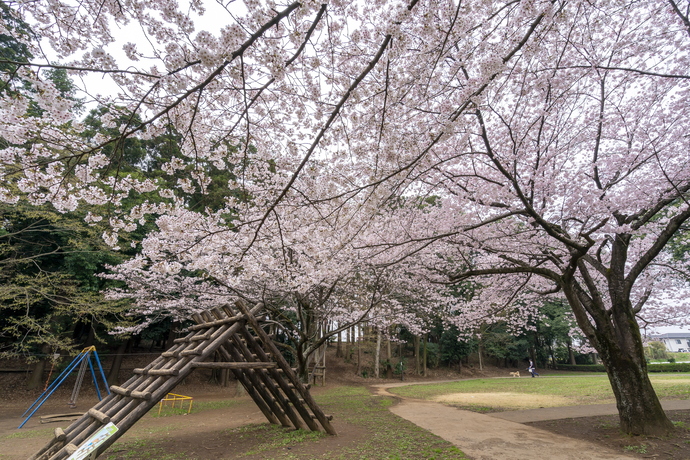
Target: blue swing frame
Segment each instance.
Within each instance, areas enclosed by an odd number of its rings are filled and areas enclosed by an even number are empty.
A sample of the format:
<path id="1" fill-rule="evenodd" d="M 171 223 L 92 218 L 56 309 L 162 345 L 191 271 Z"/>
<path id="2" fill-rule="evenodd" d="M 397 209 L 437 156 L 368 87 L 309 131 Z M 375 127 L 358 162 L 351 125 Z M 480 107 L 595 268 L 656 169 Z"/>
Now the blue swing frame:
<path id="1" fill-rule="evenodd" d="M 106 391 L 109 396 L 110 392 L 109 387 L 97 352 L 95 346 L 84 348 L 65 369 L 53 381 L 50 385 L 24 413 L 22 417 L 26 416 L 25 420 L 20 424 L 18 428 L 22 428 L 33 415 L 47 400 L 64 381 L 85 359 L 88 363 L 92 378 L 97 394 L 99 402 L 102 398 L 97 379 L 97 376 L 92 361 L 92 357 L 94 358 L 99 370 Z"/>

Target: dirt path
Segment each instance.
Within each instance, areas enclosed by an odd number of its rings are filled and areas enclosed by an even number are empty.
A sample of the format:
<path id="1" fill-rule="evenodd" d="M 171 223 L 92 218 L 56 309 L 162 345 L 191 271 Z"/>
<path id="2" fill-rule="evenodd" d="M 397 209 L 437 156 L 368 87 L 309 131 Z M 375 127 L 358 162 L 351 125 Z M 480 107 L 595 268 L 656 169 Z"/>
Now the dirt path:
<path id="1" fill-rule="evenodd" d="M 387 388 L 409 385 L 409 383 L 375 385 L 377 394 L 396 397 L 402 402 L 390 408 L 397 415 L 404 418 L 454 444 L 474 460 L 520 460 L 533 457 L 546 458 L 553 460 L 580 460 L 584 458 L 594 458 L 604 460 L 626 460 L 635 458 L 620 454 L 612 450 L 608 450 L 588 442 L 558 435 L 512 421 L 458 409 L 433 402 L 403 398 L 388 392 Z"/>

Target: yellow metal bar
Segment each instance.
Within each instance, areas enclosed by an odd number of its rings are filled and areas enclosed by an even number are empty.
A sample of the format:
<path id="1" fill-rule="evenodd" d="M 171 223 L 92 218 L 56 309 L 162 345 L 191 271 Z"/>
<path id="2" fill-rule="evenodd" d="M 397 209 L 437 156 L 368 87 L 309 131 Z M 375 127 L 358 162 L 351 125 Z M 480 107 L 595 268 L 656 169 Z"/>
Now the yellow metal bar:
<path id="1" fill-rule="evenodd" d="M 163 403 L 171 402 L 171 407 L 174 408 L 177 401 L 181 402 L 180 403 L 180 408 L 183 408 L 184 400 L 189 402 L 187 414 L 191 412 L 193 401 L 193 397 L 189 396 L 182 395 L 170 393 L 168 393 L 164 398 L 160 400 L 159 405 L 158 415 L 160 415 L 162 409 Z"/>

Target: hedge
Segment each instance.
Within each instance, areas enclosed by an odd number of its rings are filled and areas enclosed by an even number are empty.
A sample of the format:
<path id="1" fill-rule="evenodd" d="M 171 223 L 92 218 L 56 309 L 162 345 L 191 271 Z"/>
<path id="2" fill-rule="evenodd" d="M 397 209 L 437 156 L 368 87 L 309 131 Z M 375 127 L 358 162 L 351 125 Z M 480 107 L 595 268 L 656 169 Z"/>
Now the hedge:
<path id="1" fill-rule="evenodd" d="M 655 363 L 646 365 L 649 373 L 670 372 L 690 372 L 690 363 Z M 605 372 L 604 366 L 600 364 L 594 365 L 578 365 L 558 364 L 556 370 L 572 371 L 593 372 Z"/>

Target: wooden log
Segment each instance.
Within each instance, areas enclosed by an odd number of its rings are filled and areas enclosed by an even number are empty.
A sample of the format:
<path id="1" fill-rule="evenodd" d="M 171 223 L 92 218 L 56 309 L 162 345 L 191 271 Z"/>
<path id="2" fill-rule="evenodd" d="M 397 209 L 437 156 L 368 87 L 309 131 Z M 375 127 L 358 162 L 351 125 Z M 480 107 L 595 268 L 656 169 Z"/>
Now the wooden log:
<path id="1" fill-rule="evenodd" d="M 192 326 L 188 329 L 191 331 L 196 331 L 229 324 L 232 324 L 245 318 L 244 314 L 234 316 L 209 322 L 206 322 Z"/>
<path id="2" fill-rule="evenodd" d="M 169 369 L 153 369 L 139 368 L 135 368 L 133 371 L 134 374 L 138 374 L 156 376 L 176 376 L 179 374 L 179 370 L 173 368 Z"/>
<path id="3" fill-rule="evenodd" d="M 276 383 L 275 379 L 268 375 L 264 370 L 256 371 L 256 374 L 264 384 L 266 388 L 275 399 L 280 406 L 280 410 L 286 414 L 295 428 L 305 429 L 306 428 L 313 429 L 309 424 L 315 425 L 312 420 L 306 421 L 294 408 Z M 243 343 L 239 340 L 235 340 L 237 350 L 241 352 L 245 359 L 250 360 L 256 350 L 253 351 L 248 348 L 248 345 L 256 346 L 256 342 L 246 338 L 250 335 L 245 327 L 241 332 L 247 343 Z M 267 359 L 263 361 L 269 361 Z"/>
<path id="4" fill-rule="evenodd" d="M 301 429 L 303 425 L 292 409 L 278 390 L 267 377 L 266 375 L 259 371 L 251 369 L 247 369 L 243 372 L 260 394 L 262 399 L 269 408 L 274 417 L 277 417 L 280 422 L 283 426 L 293 426 Z M 232 360 L 236 362 L 246 362 L 251 353 L 248 349 L 232 345 L 233 342 L 237 343 L 241 336 L 236 332 L 229 336 L 232 342 L 227 342 L 222 345 L 219 350 L 225 349 L 231 353 Z M 237 331 L 246 332 L 246 326 L 243 327 Z M 211 314 L 206 312 L 206 320 Z"/>
<path id="5" fill-rule="evenodd" d="M 254 401 L 269 422 L 275 425 L 282 424 L 282 422 L 275 414 L 264 398 L 268 397 L 265 389 L 256 387 L 257 379 L 255 375 L 253 380 L 249 378 L 250 372 L 242 371 L 235 369 L 229 369 L 241 384 Z M 231 343 L 227 343 L 217 348 L 223 358 L 230 360 L 239 354 L 234 348 Z M 231 349 L 233 353 L 228 350 Z"/>
<path id="6" fill-rule="evenodd" d="M 300 404 L 294 392 L 287 387 L 287 383 L 281 374 L 277 373 L 274 369 L 258 371 L 261 376 L 272 392 L 280 402 L 283 409 L 293 422 L 294 426 L 303 429 L 309 429 L 313 431 L 319 431 L 318 425 L 310 418 L 309 411 Z M 261 347 L 256 341 L 247 328 L 241 331 L 247 345 L 240 345 L 246 356 L 247 354 L 260 356 L 260 361 L 265 361 L 269 359 Z"/>
<path id="7" fill-rule="evenodd" d="M 247 372 L 234 369 L 231 370 L 235 377 L 243 386 L 247 392 L 247 393 L 254 401 L 271 424 L 281 424 L 281 420 L 273 413 L 271 408 L 265 400 L 265 389 L 257 387 L 249 377 Z M 229 360 L 234 359 L 232 354 L 228 351 L 228 347 L 232 348 L 235 354 L 237 353 L 229 342 L 218 349 L 222 357 Z"/>
<path id="8" fill-rule="evenodd" d="M 47 460 L 62 450 L 65 441 L 79 445 L 93 435 L 102 425 L 86 413 L 64 430 L 66 436 L 66 440 L 60 441 L 53 439 L 38 452 L 31 457 L 32 460 Z M 110 393 L 92 408 L 101 412 L 110 414 L 111 420 L 121 428 L 119 421 L 143 401 L 124 397 L 115 393 Z M 151 378 L 145 375 L 139 375 L 135 374 L 120 387 L 127 388 L 139 389 L 151 385 Z M 163 367 L 168 359 L 161 355 L 151 362 L 145 369 L 151 369 Z M 172 353 L 184 349 L 187 345 L 176 345 L 167 350 Z M 173 365 L 178 369 L 184 366 L 185 362 L 177 362 Z M 188 337 L 192 336 L 197 333 L 191 332 Z M 62 459 L 67 457 L 58 457 Z"/>
<path id="9" fill-rule="evenodd" d="M 210 331 L 206 333 L 199 335 L 194 335 L 190 337 L 186 337 L 182 338 L 174 339 L 173 343 L 187 343 L 207 340 L 211 338 L 211 334 Z"/>
<path id="10" fill-rule="evenodd" d="M 248 324 L 253 328 L 256 334 L 273 355 L 280 368 L 283 369 L 283 374 L 288 378 L 288 382 L 294 385 L 295 389 L 306 402 L 309 407 L 316 416 L 318 421 L 328 434 L 335 435 L 337 434 L 335 430 L 323 412 L 313 399 L 310 394 L 291 369 L 288 363 L 282 355 L 275 344 L 268 338 L 267 333 L 263 330 L 254 316 L 248 313 L 247 306 L 241 301 L 237 301 L 236 305 L 239 311 L 246 315 Z M 282 374 L 275 370 L 268 370 L 278 377 Z M 284 379 L 281 380 L 285 383 Z"/>
<path id="11" fill-rule="evenodd" d="M 120 429 L 104 442 L 99 449 L 99 452 L 103 452 L 111 445 L 135 423 L 143 416 L 161 399 L 187 376 L 193 371 L 192 363 L 199 361 L 203 361 L 229 339 L 232 334 L 236 333 L 239 328 L 245 325 L 236 323 L 221 328 L 214 336 L 213 342 L 207 346 L 202 356 L 188 361 L 184 361 L 179 369 L 179 375 L 175 377 L 166 379 L 158 378 L 163 381 L 152 393 L 152 400 L 142 402 L 133 408 L 118 414 L 116 425 Z M 258 304 L 251 309 L 251 314 L 259 311 L 263 308 L 263 304 Z M 110 417 L 115 421 L 115 416 Z M 129 399 L 129 403 L 134 402 Z"/>
<path id="12" fill-rule="evenodd" d="M 180 353 L 180 357 L 197 356 L 199 356 L 203 354 L 203 349 L 195 348 L 196 349 L 185 350 Z"/>
<path id="13" fill-rule="evenodd" d="M 152 395 L 151 396 L 151 392 L 145 391 L 139 391 L 130 389 L 122 388 L 118 386 L 111 386 L 110 390 L 114 393 L 118 394 L 122 396 L 129 397 L 137 399 L 150 400 Z"/>
<path id="14" fill-rule="evenodd" d="M 110 417 L 109 417 L 105 414 L 95 409 L 92 408 L 87 411 L 88 415 L 97 420 L 102 424 L 106 424 L 110 422 Z"/>
<path id="15" fill-rule="evenodd" d="M 62 417 L 57 416 L 47 419 L 41 419 L 40 422 L 42 424 L 60 422 L 69 422 L 77 420 L 80 416 L 66 416 Z"/>
<path id="16" fill-rule="evenodd" d="M 201 363 L 194 363 L 192 367 L 198 368 L 221 369 L 261 369 L 274 368 L 278 365 L 273 362 L 203 362 Z"/>
<path id="17" fill-rule="evenodd" d="M 162 357 L 167 358 L 179 358 L 180 354 L 179 353 L 181 352 L 177 351 L 166 351 L 161 354 Z"/>
<path id="18" fill-rule="evenodd" d="M 63 441 L 66 439 L 66 435 L 63 429 L 59 427 L 56 427 L 54 431 L 54 437 L 56 441 Z"/>

